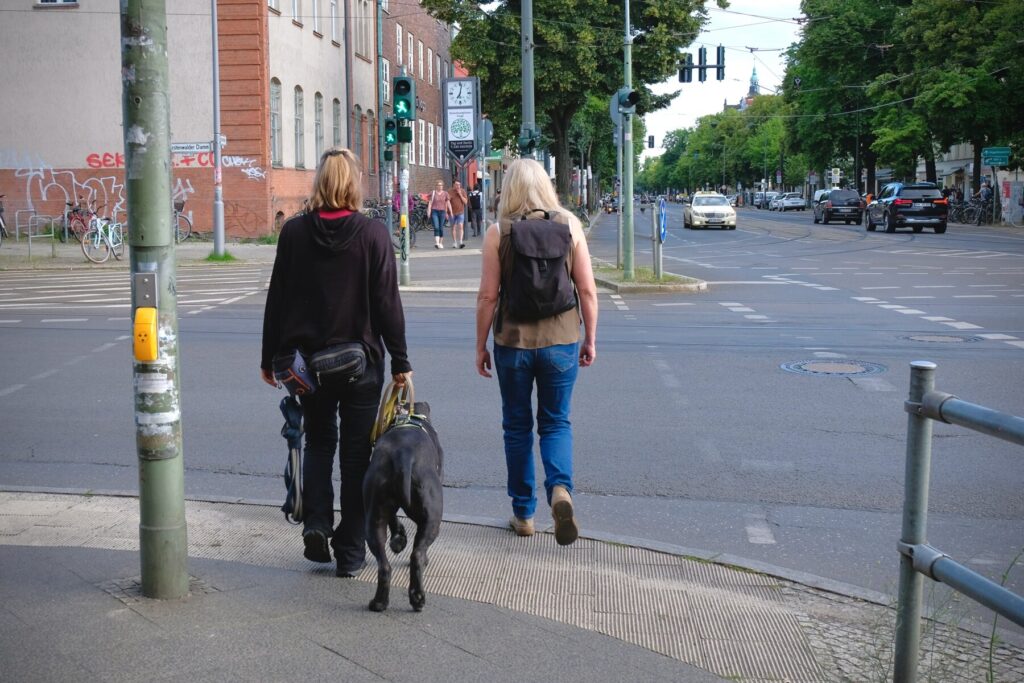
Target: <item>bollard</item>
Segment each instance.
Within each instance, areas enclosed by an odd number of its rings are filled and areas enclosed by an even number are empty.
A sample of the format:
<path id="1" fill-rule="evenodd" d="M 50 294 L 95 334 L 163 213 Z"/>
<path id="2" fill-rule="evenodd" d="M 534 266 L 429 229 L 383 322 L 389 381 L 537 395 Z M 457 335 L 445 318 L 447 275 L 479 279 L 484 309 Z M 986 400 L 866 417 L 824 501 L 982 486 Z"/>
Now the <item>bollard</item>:
<path id="1" fill-rule="evenodd" d="M 928 543 L 926 537 L 932 432 L 932 421 L 914 408 L 920 406 L 924 395 L 934 389 L 936 364 L 926 361 L 913 361 L 911 365 L 911 376 L 908 403 L 908 430 L 905 469 L 905 489 L 901 541 L 902 546 Z M 895 642 L 895 656 L 893 676 L 894 683 L 914 683 L 917 679 L 917 664 L 919 656 L 920 624 L 922 608 L 924 576 L 915 570 L 912 556 L 900 554 L 899 586 Z"/>

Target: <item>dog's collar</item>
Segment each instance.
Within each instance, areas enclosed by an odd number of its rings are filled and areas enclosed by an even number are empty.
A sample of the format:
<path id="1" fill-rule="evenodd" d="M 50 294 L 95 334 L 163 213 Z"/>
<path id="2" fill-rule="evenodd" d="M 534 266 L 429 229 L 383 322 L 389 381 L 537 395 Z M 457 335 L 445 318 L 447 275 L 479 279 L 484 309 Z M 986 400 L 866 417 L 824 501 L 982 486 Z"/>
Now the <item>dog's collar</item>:
<path id="1" fill-rule="evenodd" d="M 396 416 L 396 417 L 388 429 L 410 427 L 415 427 L 426 431 L 424 424 L 429 420 L 425 415 L 415 414 L 410 413 Z"/>

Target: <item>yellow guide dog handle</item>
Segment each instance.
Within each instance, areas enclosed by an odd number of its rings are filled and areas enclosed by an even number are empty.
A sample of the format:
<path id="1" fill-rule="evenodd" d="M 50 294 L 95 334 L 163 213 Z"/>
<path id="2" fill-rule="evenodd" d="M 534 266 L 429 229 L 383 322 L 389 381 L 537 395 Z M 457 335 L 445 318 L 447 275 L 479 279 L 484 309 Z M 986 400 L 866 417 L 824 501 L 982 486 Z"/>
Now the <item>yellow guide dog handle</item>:
<path id="1" fill-rule="evenodd" d="M 414 390 L 411 378 L 409 378 L 404 385 L 400 386 L 393 381 L 388 384 L 382 396 L 376 420 L 371 433 L 371 444 L 375 443 L 378 437 L 388 429 L 402 411 L 411 415 L 413 410 L 414 402 Z"/>

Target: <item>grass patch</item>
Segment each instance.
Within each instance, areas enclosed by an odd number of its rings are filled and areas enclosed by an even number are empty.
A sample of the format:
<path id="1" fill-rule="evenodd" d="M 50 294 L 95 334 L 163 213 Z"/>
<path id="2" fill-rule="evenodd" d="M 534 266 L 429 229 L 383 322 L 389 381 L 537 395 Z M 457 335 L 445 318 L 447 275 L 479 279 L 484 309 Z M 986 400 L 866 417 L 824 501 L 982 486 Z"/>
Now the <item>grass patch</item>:
<path id="1" fill-rule="evenodd" d="M 255 239 L 255 243 L 263 245 L 274 245 L 278 244 L 279 236 L 277 232 L 271 232 L 270 234 L 261 236 Z"/>
<path id="2" fill-rule="evenodd" d="M 223 263 L 235 262 L 239 260 L 229 252 L 226 249 L 223 254 L 219 256 L 212 252 L 205 258 L 206 262 Z"/>
<path id="3" fill-rule="evenodd" d="M 641 267 L 634 267 L 634 279 L 630 281 L 640 284 L 680 284 L 685 283 L 688 279 L 673 275 L 664 273 L 660 279 L 656 278 L 654 273 L 653 268 Z M 623 270 L 608 266 L 600 266 L 595 268 L 595 274 L 603 278 L 617 282 L 626 282 L 623 278 Z"/>

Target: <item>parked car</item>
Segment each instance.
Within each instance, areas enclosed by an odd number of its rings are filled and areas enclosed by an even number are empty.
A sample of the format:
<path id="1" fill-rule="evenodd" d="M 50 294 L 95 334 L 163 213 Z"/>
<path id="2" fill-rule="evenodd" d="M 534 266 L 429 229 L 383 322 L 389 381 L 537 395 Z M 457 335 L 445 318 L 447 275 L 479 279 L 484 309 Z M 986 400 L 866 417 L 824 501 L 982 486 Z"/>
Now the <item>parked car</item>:
<path id="1" fill-rule="evenodd" d="M 948 204 L 935 183 L 927 182 L 906 183 L 894 182 L 886 185 L 879 194 L 867 207 L 866 229 L 873 232 L 879 224 L 889 233 L 895 232 L 896 227 L 911 227 L 914 233 L 920 233 L 926 227 L 930 227 L 938 234 L 945 233 L 947 226 Z"/>
<path id="2" fill-rule="evenodd" d="M 815 193 L 812 204 L 814 218 L 813 222 L 827 224 L 834 220 L 842 220 L 848 225 L 854 222 L 858 225 L 862 224 L 865 203 L 856 191 L 834 188 L 819 190 Z"/>
<path id="3" fill-rule="evenodd" d="M 798 210 L 803 211 L 806 207 L 805 201 L 801 194 L 797 192 L 790 192 L 783 195 L 776 200 L 777 209 L 784 212 L 788 210 Z"/>
<path id="4" fill-rule="evenodd" d="M 736 228 L 736 211 L 730 204 L 727 197 L 718 193 L 706 192 L 697 192 L 684 207 L 684 228 L 709 227 L 713 226 L 731 230 Z"/>
<path id="5" fill-rule="evenodd" d="M 769 209 L 771 201 L 777 197 L 779 193 L 771 191 L 767 192 L 758 192 L 755 196 L 755 206 L 759 209 Z"/>

